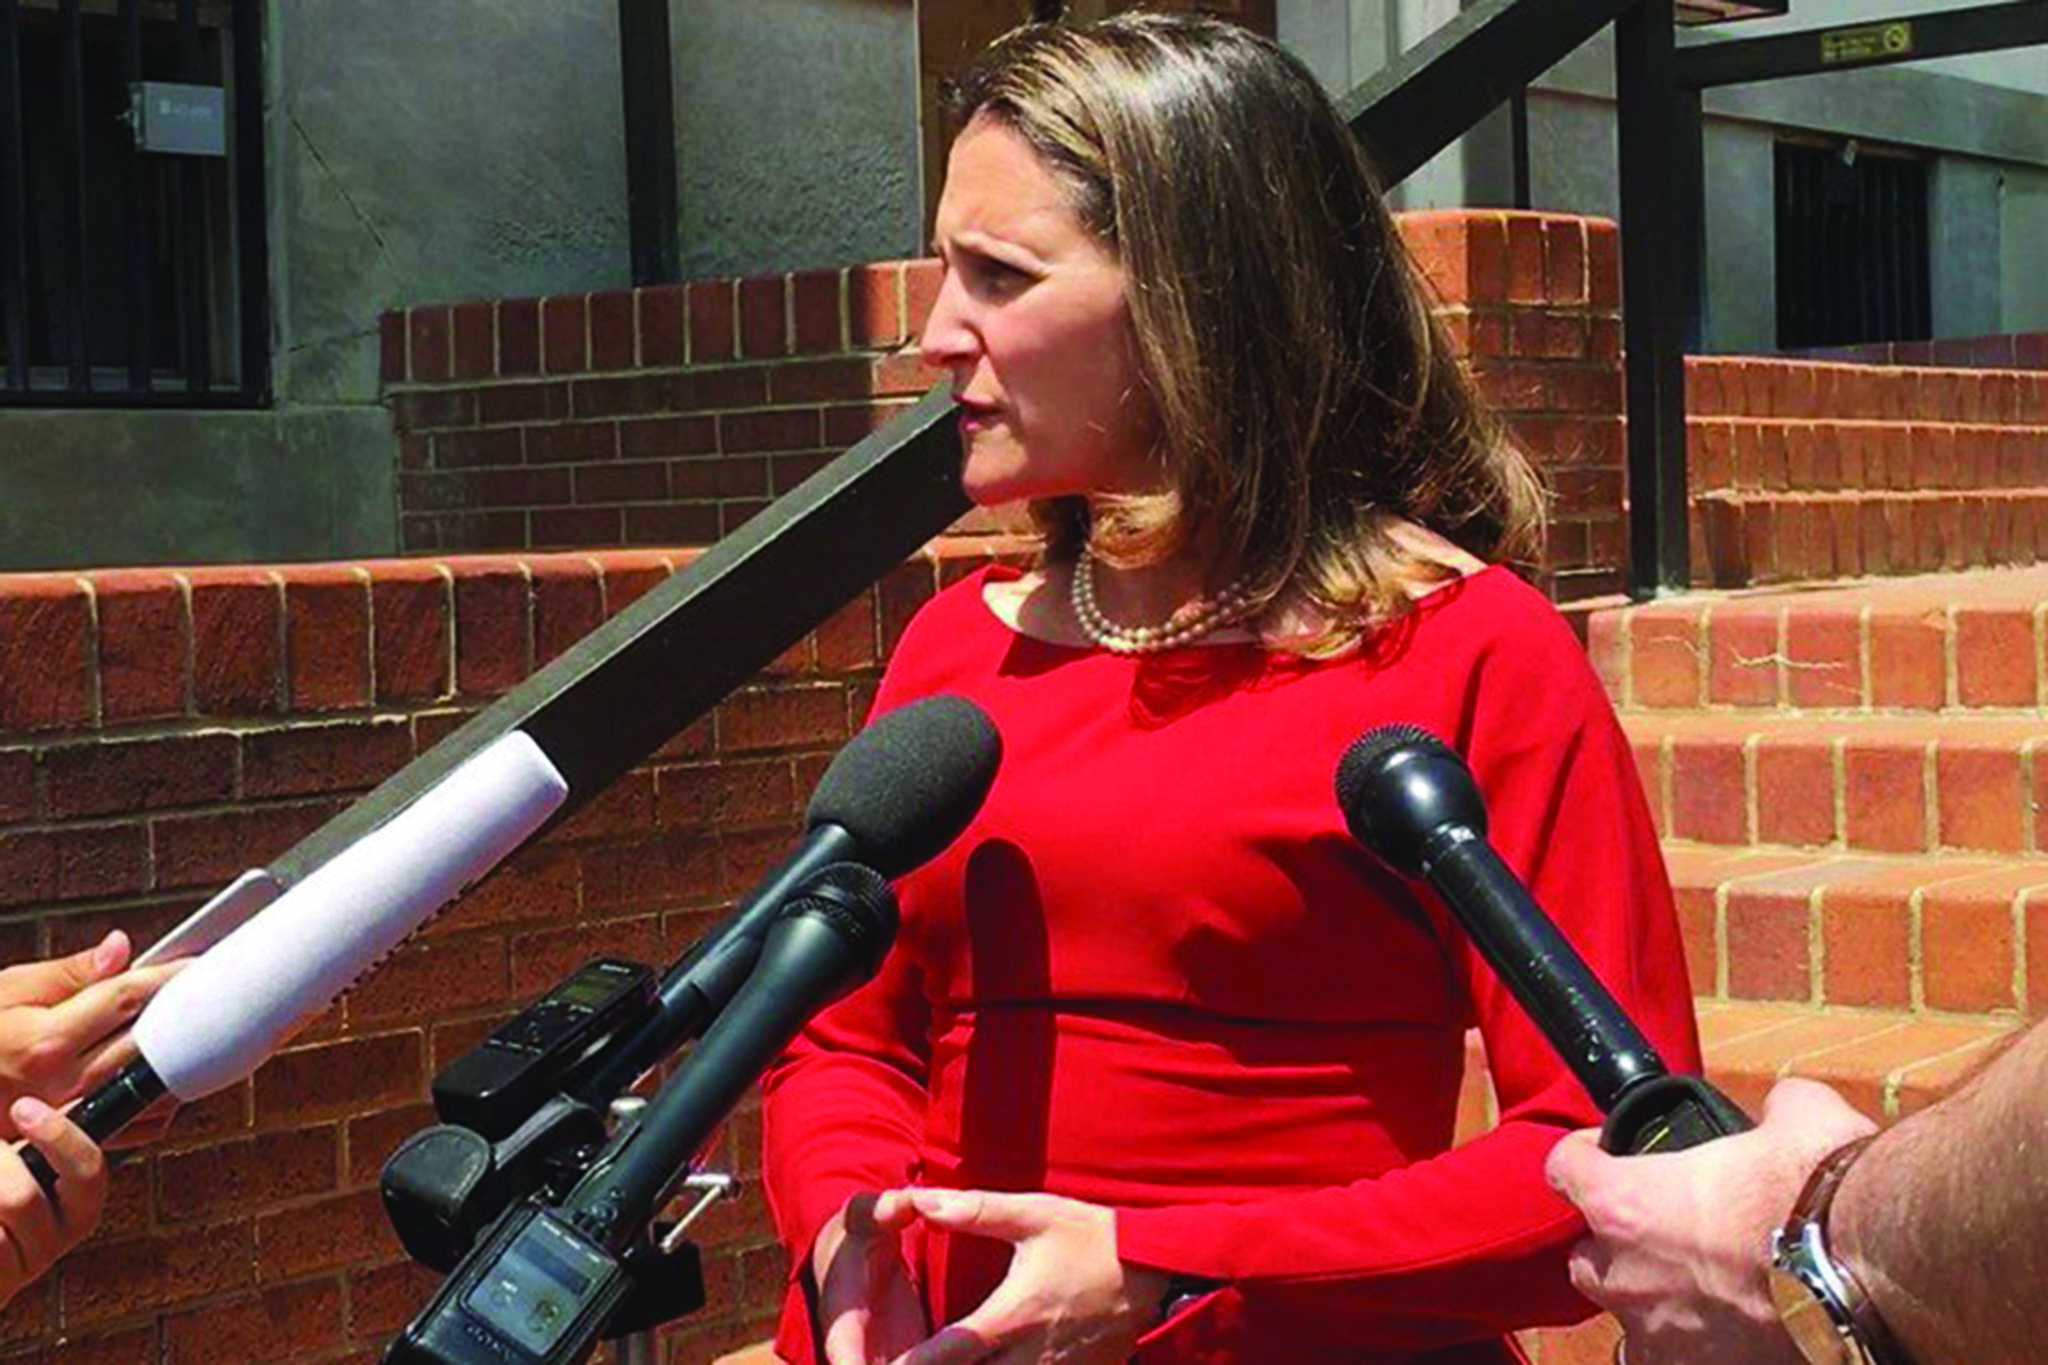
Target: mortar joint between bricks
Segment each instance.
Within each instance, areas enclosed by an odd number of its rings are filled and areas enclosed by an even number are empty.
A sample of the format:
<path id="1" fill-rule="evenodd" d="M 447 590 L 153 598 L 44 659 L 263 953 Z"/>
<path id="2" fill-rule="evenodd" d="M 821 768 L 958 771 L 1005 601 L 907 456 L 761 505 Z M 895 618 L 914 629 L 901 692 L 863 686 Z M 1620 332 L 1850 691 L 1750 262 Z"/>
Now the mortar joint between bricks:
<path id="1" fill-rule="evenodd" d="M 89 575 L 80 575 L 74 579 L 84 593 L 86 610 L 86 632 L 85 667 L 90 716 L 96 729 L 104 729 L 106 722 L 103 678 L 100 662 L 102 632 L 97 591 Z"/>
<path id="2" fill-rule="evenodd" d="M 2022 888 L 2014 893 L 2010 907 L 2013 951 L 2012 1000 L 2015 1007 L 2024 1015 L 2029 1001 L 2028 949 L 2026 927 L 2026 907 L 2033 888 Z"/>
<path id="3" fill-rule="evenodd" d="M 435 700 L 446 702 L 456 697 L 458 671 L 455 590 L 455 575 L 452 567 L 444 560 L 435 560 L 434 569 L 441 583 L 445 665 L 439 695 Z"/>
<path id="4" fill-rule="evenodd" d="M 1922 850 L 1932 851 L 1940 849 L 1940 820 L 1937 741 L 1930 739 L 1922 743 Z"/>
<path id="5" fill-rule="evenodd" d="M 179 608 L 184 624 L 182 654 L 180 662 L 181 685 L 180 718 L 197 715 L 196 686 L 196 633 L 193 612 L 192 591 L 189 579 L 185 573 L 177 572 L 172 575 L 173 590 L 179 600 Z"/>
<path id="6" fill-rule="evenodd" d="M 1907 896 L 1908 924 L 1907 964 L 1909 1009 L 1916 1014 L 1925 1011 L 1923 932 L 1925 887 L 1916 887 Z"/>
<path id="7" fill-rule="evenodd" d="M 1809 964 L 1808 975 L 1808 1003 L 1817 1008 L 1826 1005 L 1824 988 L 1826 960 L 1825 937 L 1822 931 L 1822 916 L 1824 888 L 1817 885 L 1807 893 L 1807 935 Z"/>
<path id="8" fill-rule="evenodd" d="M 1952 602 L 1942 612 L 1943 632 L 1944 709 L 1953 709 L 1960 706 L 1959 672 L 1956 607 Z"/>
<path id="9" fill-rule="evenodd" d="M 1847 736 L 1837 735 L 1831 739 L 1828 746 L 1830 778 L 1831 825 L 1833 836 L 1830 842 L 1832 847 L 1848 851 L 1848 817 L 1846 783 L 1846 758 Z"/>
<path id="10" fill-rule="evenodd" d="M 2032 617 L 2032 641 L 2034 652 L 2036 691 L 2035 705 L 2038 710 L 2048 710 L 2048 600 L 2035 605 Z"/>
<path id="11" fill-rule="evenodd" d="M 1872 666 L 1871 625 L 1874 608 L 1866 602 L 1857 612 L 1857 710 L 1868 712 L 1873 705 L 1875 694 Z"/>
<path id="12" fill-rule="evenodd" d="M 1758 807 L 1760 803 L 1756 770 L 1757 752 L 1761 737 L 1759 733 L 1753 731 L 1742 738 L 1741 750 L 1743 818 L 1746 844 L 1753 848 L 1759 843 L 1760 825 Z"/>
<path id="13" fill-rule="evenodd" d="M 1789 655 L 1789 623 L 1790 611 L 1781 604 L 1775 611 L 1773 632 L 1776 666 L 1773 673 L 1775 710 L 1787 710 L 1791 707 L 1789 673 L 1785 665 Z"/>

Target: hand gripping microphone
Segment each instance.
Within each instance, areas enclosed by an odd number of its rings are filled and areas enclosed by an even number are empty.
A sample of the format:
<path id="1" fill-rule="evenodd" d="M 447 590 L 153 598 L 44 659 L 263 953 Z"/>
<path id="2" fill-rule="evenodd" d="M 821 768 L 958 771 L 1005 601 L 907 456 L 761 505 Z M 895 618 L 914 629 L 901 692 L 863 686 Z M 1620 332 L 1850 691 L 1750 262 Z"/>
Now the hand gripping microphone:
<path id="1" fill-rule="evenodd" d="M 1428 882 L 1606 1116 L 1601 1141 L 1605 1151 L 1639 1153 L 1690 1147 L 1752 1126 L 1741 1110 L 1702 1078 L 1671 1073 L 1640 1031 L 1488 842 L 1485 804 L 1465 762 L 1438 738 L 1417 726 L 1391 725 L 1371 729 L 1348 746 L 1335 777 L 1338 801 L 1353 837 L 1398 873 Z"/>
<path id="2" fill-rule="evenodd" d="M 575 1093 L 600 1109 L 678 1045 L 702 1031 L 748 978 L 767 934 L 796 889 L 829 863 L 851 861 L 894 879 L 926 863 L 956 839 L 976 815 L 994 779 L 1001 757 L 1000 734 L 981 707 L 957 695 L 940 694 L 915 701 L 875 718 L 839 751 L 820 779 L 807 806 L 804 839 L 723 922 L 681 958 L 663 979 L 657 1011 L 587 1076 Z"/>
<path id="3" fill-rule="evenodd" d="M 469 758 L 384 824 L 331 858 L 166 983 L 135 1022 L 138 1057 L 72 1109 L 69 1117 L 98 1142 L 111 1136 L 167 1091 L 191 1102 L 242 1079 L 445 904 L 531 837 L 567 799 L 569 786 L 538 745 L 515 729 Z M 35 1148 L 22 1155 L 47 1192 L 56 1178 Z"/>
<path id="4" fill-rule="evenodd" d="M 659 1209 L 719 1124 L 813 1014 L 874 974 L 895 935 L 898 910 L 885 880 L 870 868 L 844 862 L 820 870 L 774 918 L 761 939 L 755 968 L 672 1078 L 660 1088 L 636 1125 L 614 1139 L 559 1205 L 529 1199 L 509 1209 L 388 1350 L 385 1365 L 567 1365 L 584 1360 L 633 1286 L 633 1257 Z"/>

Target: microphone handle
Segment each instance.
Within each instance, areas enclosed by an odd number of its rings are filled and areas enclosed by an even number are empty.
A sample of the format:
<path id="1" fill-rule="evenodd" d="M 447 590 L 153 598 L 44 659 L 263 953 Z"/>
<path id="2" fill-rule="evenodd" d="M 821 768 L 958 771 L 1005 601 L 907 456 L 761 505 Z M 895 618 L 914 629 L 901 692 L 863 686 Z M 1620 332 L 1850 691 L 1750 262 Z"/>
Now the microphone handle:
<path id="1" fill-rule="evenodd" d="M 1667 1067 L 1638 1028 L 1484 837 L 1458 825 L 1437 834 L 1423 858 L 1423 872 L 1485 959 L 1604 1113 L 1612 1111 L 1626 1092 L 1647 1078 L 1669 1075 Z"/>
<path id="2" fill-rule="evenodd" d="M 1601 1131 L 1600 1145 L 1606 1152 L 1633 1155 L 1678 1151 L 1752 1129 L 1751 1119 L 1723 1093 L 1700 1077 L 1671 1073 L 1644 1080 L 1628 1090 L 1609 1113 Z"/>
<path id="3" fill-rule="evenodd" d="M 826 865 L 860 858 L 854 836 L 836 823 L 822 822 L 807 830 L 804 838 L 729 916 L 679 958 L 662 979 L 655 1011 L 626 1037 L 606 1045 L 596 1060 L 585 1064 L 585 1076 L 569 1087 L 576 1096 L 600 1110 L 682 1043 L 698 1036 L 718 1017 L 752 974 L 769 930 L 798 890 Z"/>
<path id="4" fill-rule="evenodd" d="M 166 1085 L 146 1059 L 138 1056 L 100 1087 L 71 1107 L 65 1116 L 97 1144 L 118 1133 L 168 1091 Z M 21 1158 L 46 1195 L 55 1196 L 58 1177 L 41 1150 L 30 1143 L 22 1148 Z"/>
<path id="5" fill-rule="evenodd" d="M 579 1228 L 614 1252 L 623 1252 L 665 1202 L 669 1192 L 722 1121 L 812 1016 L 860 977 L 859 948 L 826 914 L 797 913 L 776 923 L 774 938 L 752 977 L 693 1048 L 682 1068 L 656 1093 L 635 1127 L 597 1160 L 562 1206 Z"/>

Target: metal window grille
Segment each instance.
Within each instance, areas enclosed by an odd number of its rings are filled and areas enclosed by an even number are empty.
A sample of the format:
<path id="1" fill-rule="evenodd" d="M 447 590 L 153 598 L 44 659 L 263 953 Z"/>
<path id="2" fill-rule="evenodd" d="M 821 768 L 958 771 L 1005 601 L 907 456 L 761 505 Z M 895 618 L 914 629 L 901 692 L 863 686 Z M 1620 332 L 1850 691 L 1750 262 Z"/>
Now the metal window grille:
<path id="1" fill-rule="evenodd" d="M 1931 333 L 1927 167 L 1922 160 L 1858 149 L 1853 143 L 1840 148 L 1782 141 L 1775 146 L 1778 344 L 1786 349 L 1865 342 L 1926 339 Z"/>
<path id="2" fill-rule="evenodd" d="M 262 157 L 260 4 L 244 0 L 0 0 L 0 406 L 249 407 L 269 402 L 268 305 Z"/>

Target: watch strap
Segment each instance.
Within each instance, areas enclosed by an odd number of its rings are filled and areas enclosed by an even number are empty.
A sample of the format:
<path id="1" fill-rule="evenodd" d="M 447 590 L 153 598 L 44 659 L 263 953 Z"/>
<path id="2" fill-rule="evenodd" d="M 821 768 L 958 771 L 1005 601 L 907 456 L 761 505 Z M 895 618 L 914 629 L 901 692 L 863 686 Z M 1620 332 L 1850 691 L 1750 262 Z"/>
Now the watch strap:
<path id="1" fill-rule="evenodd" d="M 1875 1365 L 1912 1365 L 1890 1332 L 1871 1297 L 1849 1267 L 1836 1257 L 1828 1246 L 1828 1219 L 1841 1184 L 1857 1159 L 1862 1156 L 1879 1134 L 1870 1134 L 1844 1144 L 1823 1158 L 1810 1174 L 1786 1224 L 1787 1234 L 1795 1234 L 1805 1225 L 1815 1229 L 1817 1247 L 1844 1291 L 1839 1304 L 1857 1337 Z"/>

